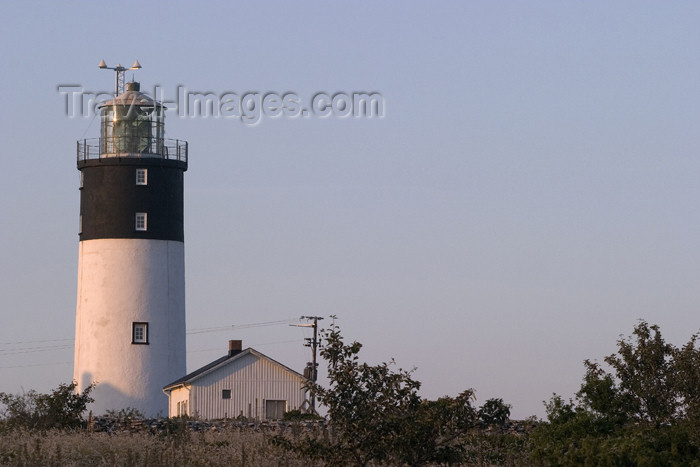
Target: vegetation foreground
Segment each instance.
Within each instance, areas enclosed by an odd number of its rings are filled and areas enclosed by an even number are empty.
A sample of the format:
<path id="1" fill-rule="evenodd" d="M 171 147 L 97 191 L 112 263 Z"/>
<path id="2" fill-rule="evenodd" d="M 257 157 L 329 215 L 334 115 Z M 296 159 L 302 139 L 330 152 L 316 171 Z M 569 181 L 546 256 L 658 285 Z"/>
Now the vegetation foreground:
<path id="1" fill-rule="evenodd" d="M 555 394 L 546 404 L 547 420 L 516 425 L 508 420 L 510 406 L 499 399 L 489 399 L 479 408 L 473 406 L 475 392 L 469 388 L 456 397 L 446 396 L 433 401 L 419 397 L 420 382 L 412 380 L 411 371 L 393 370 L 389 362 L 374 366 L 359 362 L 360 343 L 345 344 L 337 326 L 325 331 L 322 357 L 328 362 L 329 386 L 308 385 L 328 411 L 328 421 L 308 421 L 301 414 L 279 423 L 245 423 L 230 420 L 212 423 L 181 419 L 131 422 L 136 414 L 125 411 L 112 415 L 122 426 L 101 432 L 83 419 L 91 388 L 77 395 L 74 384 L 60 386 L 50 394 L 27 393 L 20 395 L 0 394 L 0 465 L 113 466 L 328 466 L 510 465 L 700 466 L 700 349 L 696 348 L 697 334 L 681 349 L 665 343 L 658 328 L 642 321 L 636 326 L 632 336 L 618 340 L 618 352 L 605 358 L 603 364 L 586 360 L 584 380 L 575 399 L 566 400 Z"/>
<path id="2" fill-rule="evenodd" d="M 272 466 L 276 465 L 293 466 L 309 465 L 307 462 L 269 443 L 269 435 L 251 430 L 232 430 L 196 433 L 186 431 L 182 433 L 163 435 L 155 435 L 143 432 L 92 433 L 85 431 L 53 429 L 45 432 L 17 429 L 3 434 L 0 440 L 0 464 L 11 466 L 214 466 Z"/>
<path id="3" fill-rule="evenodd" d="M 155 434 L 144 432 L 91 433 L 85 430 L 68 430 L 54 429 L 46 431 L 15 429 L 0 435 L 0 465 L 7 466 L 313 466 L 336 465 L 322 460 L 314 460 L 289 451 L 270 442 L 280 432 L 248 427 L 239 428 L 231 427 L 226 429 L 199 432 L 187 431 L 183 433 Z M 472 446 L 474 461 L 468 464 L 481 465 L 504 464 L 505 459 L 489 461 L 485 457 L 493 456 L 496 450 L 506 452 L 507 446 L 495 446 L 496 439 L 484 436 L 480 443 Z M 327 429 L 319 429 L 311 433 L 293 434 L 290 428 L 283 436 L 291 440 L 304 436 L 321 439 L 329 434 Z M 506 465 L 527 465 L 524 458 L 511 457 Z M 511 447 L 515 455 L 521 449 L 515 444 Z M 373 463 L 367 465 L 387 465 L 380 463 Z M 347 464 L 340 465 L 354 465 L 350 459 Z M 478 460 L 481 450 L 482 461 Z M 495 451 L 490 454 L 487 449 Z"/>

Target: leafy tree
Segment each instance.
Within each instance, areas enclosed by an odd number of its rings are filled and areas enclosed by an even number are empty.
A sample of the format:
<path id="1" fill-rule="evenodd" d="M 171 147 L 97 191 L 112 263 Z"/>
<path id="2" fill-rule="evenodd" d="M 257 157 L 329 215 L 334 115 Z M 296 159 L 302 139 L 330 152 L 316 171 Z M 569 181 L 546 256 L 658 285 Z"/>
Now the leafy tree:
<path id="1" fill-rule="evenodd" d="M 388 362 L 375 365 L 360 363 L 358 355 L 362 345 L 356 341 L 345 345 L 339 328 L 335 325 L 322 333 L 326 343 L 320 354 L 328 363 L 328 376 L 331 384 L 326 388 L 310 382 L 307 387 L 314 391 L 318 400 L 327 407 L 331 425 L 330 436 L 291 441 L 281 436 L 274 437 L 273 442 L 314 459 L 321 459 L 332 465 L 354 464 L 362 466 L 370 464 L 419 466 L 431 463 L 456 463 L 461 461 L 464 450 L 459 438 L 474 426 L 477 415 L 471 404 L 474 397 L 471 388 L 454 398 L 443 397 L 435 401 L 422 400 L 417 392 L 421 383 L 412 379 L 412 371 L 393 370 Z"/>
<path id="2" fill-rule="evenodd" d="M 23 394 L 14 395 L 0 392 L 0 402 L 4 407 L 2 414 L 4 424 L 11 426 L 18 426 L 43 429 L 54 428 L 72 428 L 85 425 L 82 416 L 88 404 L 95 400 L 90 396 L 94 383 L 84 389 L 82 393 L 76 393 L 77 382 L 73 382 L 69 384 L 61 384 L 49 394 L 41 394 L 31 390 Z"/>
<path id="3" fill-rule="evenodd" d="M 700 348 L 696 347 L 698 336 L 696 333 L 686 345 L 677 351 L 675 359 L 675 364 L 677 369 L 676 384 L 680 401 L 680 411 L 688 426 L 691 433 L 691 439 L 695 445 L 700 445 Z"/>
<path id="4" fill-rule="evenodd" d="M 494 425 L 503 426 L 509 419 L 511 406 L 507 404 L 500 398 L 493 398 L 487 400 L 478 411 L 478 417 L 483 427 L 484 426 L 489 426 Z"/>
<path id="5" fill-rule="evenodd" d="M 328 363 L 330 389 L 319 386 L 313 389 L 319 402 L 326 406 L 337 436 L 328 446 L 333 457 L 340 455 L 344 459 L 352 459 L 359 465 L 365 465 L 371 460 L 384 460 L 389 453 L 399 425 L 420 407 L 420 399 L 417 392 L 421 384 L 411 378 L 411 372 L 402 370 L 393 371 L 387 363 L 371 366 L 365 363 L 359 363 L 358 354 L 362 346 L 358 341 L 345 346 L 339 328 L 334 327 L 325 335 L 326 345 L 321 351 L 321 355 Z"/>
<path id="6" fill-rule="evenodd" d="M 695 346 L 697 335 L 680 350 L 665 342 L 658 326 L 641 321 L 634 329 L 632 336 L 618 340 L 618 352 L 603 359 L 611 371 L 606 370 L 600 364 L 585 360 L 586 373 L 575 401 L 566 402 L 556 394 L 546 405 L 548 423 L 540 424 L 531 437 L 532 459 L 546 464 L 629 465 L 700 465 L 700 427 L 698 410 L 700 397 L 700 352 Z"/>
<path id="7" fill-rule="evenodd" d="M 414 408 L 405 414 L 403 420 L 395 428 L 395 436 L 389 449 L 393 449 L 393 454 L 388 457 L 398 464 L 405 464 L 413 466 L 436 463 L 443 464 L 454 464 L 462 461 L 466 452 L 462 437 L 474 427 L 477 417 L 476 411 L 471 404 L 474 399 L 474 392 L 471 388 L 454 397 L 444 396 L 434 401 L 422 400 L 419 406 Z"/>
<path id="8" fill-rule="evenodd" d="M 613 354 L 605 358 L 605 362 L 612 367 L 617 383 L 616 392 L 611 393 L 613 404 L 617 403 L 616 410 L 623 410 L 630 419 L 638 423 L 658 426 L 676 421 L 679 414 L 676 367 L 674 361 L 677 349 L 663 340 L 658 326 L 654 325 L 650 326 L 642 321 L 635 327 L 632 338 L 618 340 L 618 355 Z M 586 362 L 590 368 L 597 369 L 597 364 Z M 612 375 L 602 373 L 603 377 L 612 378 Z M 584 397 L 589 395 L 584 391 Z"/>

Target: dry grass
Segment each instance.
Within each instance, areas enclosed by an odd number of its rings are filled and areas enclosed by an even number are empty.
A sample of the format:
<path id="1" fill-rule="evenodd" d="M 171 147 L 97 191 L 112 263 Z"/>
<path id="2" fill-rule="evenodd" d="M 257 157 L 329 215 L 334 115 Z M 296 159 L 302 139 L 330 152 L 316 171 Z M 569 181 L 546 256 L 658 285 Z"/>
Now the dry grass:
<path id="1" fill-rule="evenodd" d="M 264 432 L 232 428 L 220 431 L 194 432 L 189 431 L 168 435 L 159 434 L 119 432 L 114 434 L 51 430 L 47 432 L 30 431 L 17 429 L 0 433 L 0 465 L 5 466 L 200 466 L 308 466 L 308 462 L 269 443 L 270 434 Z"/>
<path id="2" fill-rule="evenodd" d="M 286 466 L 324 466 L 322 461 L 312 462 L 269 442 L 273 436 L 281 434 L 291 440 L 303 438 L 327 438 L 328 427 L 301 424 L 257 425 L 241 425 L 221 423 L 216 426 L 209 425 L 200 431 L 188 427 L 187 420 L 169 422 L 167 427 L 154 430 L 146 425 L 127 426 L 111 431 L 91 432 L 87 430 L 55 430 L 43 431 L 0 426 L 0 466 L 134 466 Z M 526 436 L 499 432 L 493 433 L 475 431 L 462 438 L 467 456 L 463 465 L 494 466 L 529 466 Z"/>

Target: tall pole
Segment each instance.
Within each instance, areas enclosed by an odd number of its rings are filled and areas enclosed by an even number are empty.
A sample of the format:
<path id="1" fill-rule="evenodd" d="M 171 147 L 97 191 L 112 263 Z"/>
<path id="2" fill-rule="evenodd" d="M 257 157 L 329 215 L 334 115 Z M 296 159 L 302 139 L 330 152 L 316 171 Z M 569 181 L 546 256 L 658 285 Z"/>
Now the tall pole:
<path id="1" fill-rule="evenodd" d="M 315 316 L 313 319 L 313 330 L 312 353 L 312 379 L 315 385 L 316 384 L 317 378 L 317 373 L 316 366 L 317 368 L 316 358 L 318 342 L 317 340 L 318 324 L 318 317 Z M 311 395 L 311 408 L 313 413 L 317 412 L 315 411 L 315 394 L 312 390 Z"/>
<path id="2" fill-rule="evenodd" d="M 318 321 L 323 319 L 323 317 L 315 316 L 302 316 L 301 319 L 313 320 L 313 323 L 309 326 L 313 327 L 313 339 L 307 339 L 306 346 L 310 346 L 312 350 L 311 377 L 312 382 L 316 385 L 317 379 L 317 350 L 319 346 L 318 335 Z M 312 388 L 310 394 L 311 398 L 310 403 L 312 413 L 316 413 L 315 406 L 315 394 Z"/>

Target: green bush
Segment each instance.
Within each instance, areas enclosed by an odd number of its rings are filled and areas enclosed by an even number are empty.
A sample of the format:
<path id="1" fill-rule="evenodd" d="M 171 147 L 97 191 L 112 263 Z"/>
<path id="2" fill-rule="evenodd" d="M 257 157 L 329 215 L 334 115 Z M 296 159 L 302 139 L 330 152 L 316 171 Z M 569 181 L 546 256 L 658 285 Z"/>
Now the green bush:
<path id="1" fill-rule="evenodd" d="M 14 394 L 0 393 L 0 402 L 4 407 L 2 411 L 2 423 L 8 427 L 22 427 L 32 429 L 69 428 L 83 427 L 86 423 L 82 417 L 88 404 L 95 400 L 89 395 L 94 387 L 94 383 L 85 388 L 81 394 L 76 392 L 77 383 L 73 382 L 69 384 L 61 384 L 49 394 L 42 394 L 32 390 L 22 394 Z"/>

